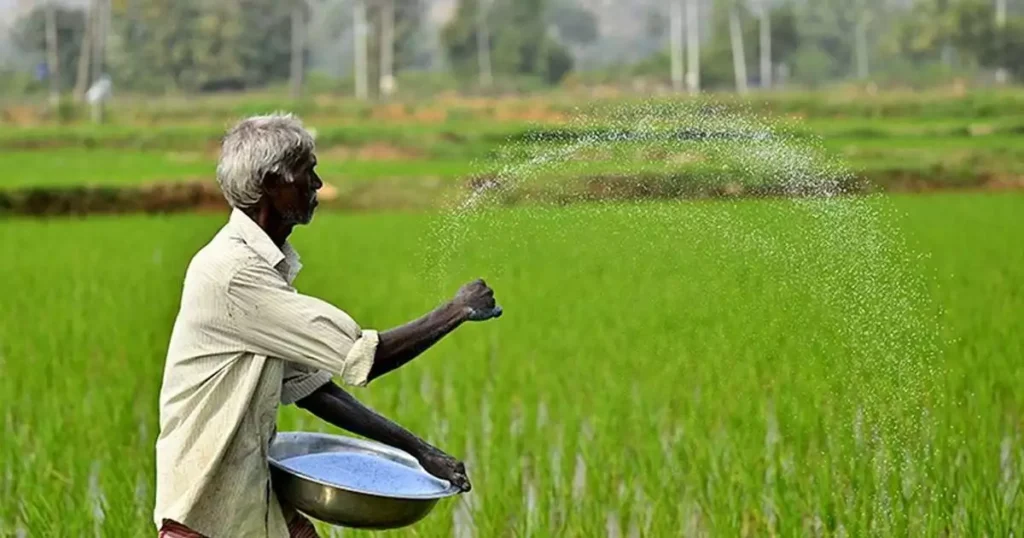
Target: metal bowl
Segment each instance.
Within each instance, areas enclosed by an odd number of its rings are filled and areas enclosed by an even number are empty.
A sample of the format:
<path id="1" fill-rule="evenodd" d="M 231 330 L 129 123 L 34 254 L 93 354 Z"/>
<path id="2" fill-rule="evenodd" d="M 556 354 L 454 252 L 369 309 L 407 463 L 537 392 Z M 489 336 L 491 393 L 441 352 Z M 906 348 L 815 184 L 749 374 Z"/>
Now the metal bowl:
<path id="1" fill-rule="evenodd" d="M 280 432 L 271 443 L 268 453 L 272 485 L 280 501 L 315 519 L 339 526 L 368 529 L 392 529 L 410 525 L 424 518 L 434 507 L 438 500 L 458 494 L 460 489 L 450 484 L 446 489 L 424 495 L 385 495 L 336 486 L 286 467 L 281 462 L 289 458 L 305 455 L 329 452 L 355 452 L 383 458 L 426 473 L 413 456 L 402 451 L 380 443 L 343 436 L 308 432 Z"/>

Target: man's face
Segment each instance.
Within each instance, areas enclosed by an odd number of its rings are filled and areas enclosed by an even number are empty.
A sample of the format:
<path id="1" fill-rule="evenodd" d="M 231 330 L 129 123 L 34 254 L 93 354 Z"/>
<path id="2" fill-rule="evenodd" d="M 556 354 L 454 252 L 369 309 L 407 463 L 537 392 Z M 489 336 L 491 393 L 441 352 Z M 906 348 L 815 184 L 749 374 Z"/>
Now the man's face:
<path id="1" fill-rule="evenodd" d="M 318 204 L 317 191 L 324 185 L 315 171 L 317 160 L 313 153 L 305 162 L 299 163 L 293 173 L 293 181 L 289 182 L 277 180 L 270 182 L 267 193 L 271 204 L 284 221 L 289 224 L 307 224 L 311 222 L 315 208 Z"/>

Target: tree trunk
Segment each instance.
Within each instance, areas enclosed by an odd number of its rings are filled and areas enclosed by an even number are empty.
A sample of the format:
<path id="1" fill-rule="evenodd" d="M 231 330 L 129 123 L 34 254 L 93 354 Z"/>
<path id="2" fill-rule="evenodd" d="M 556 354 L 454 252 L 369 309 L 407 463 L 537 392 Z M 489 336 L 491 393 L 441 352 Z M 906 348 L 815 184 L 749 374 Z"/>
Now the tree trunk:
<path id="1" fill-rule="evenodd" d="M 1008 73 L 1004 63 L 1006 59 L 1003 52 L 1005 50 L 1003 33 L 1006 25 L 1007 13 L 1007 0 L 996 0 L 995 15 L 995 24 L 999 34 L 997 38 L 998 42 L 997 50 L 999 51 L 997 60 L 998 66 L 995 74 L 997 83 L 1001 85 L 1008 81 Z"/>
<path id="2" fill-rule="evenodd" d="M 91 82 L 95 82 L 103 72 L 105 67 L 106 37 L 108 30 L 108 20 L 109 12 L 107 4 L 107 0 L 94 0 L 93 4 L 96 11 L 93 21 L 93 27 L 94 33 L 92 39 L 92 49 L 93 55 L 91 68 L 94 76 L 92 78 Z"/>
<path id="3" fill-rule="evenodd" d="M 57 109 L 60 105 L 60 70 L 58 50 L 58 39 L 55 1 L 49 0 L 46 5 L 45 16 L 47 51 L 47 58 L 50 92 L 50 101 L 52 108 Z"/>
<path id="4" fill-rule="evenodd" d="M 395 84 L 393 69 L 394 41 L 394 0 L 382 0 L 381 15 L 381 31 L 379 44 L 380 52 L 380 69 L 379 94 L 386 99 L 394 92 Z"/>
<path id="5" fill-rule="evenodd" d="M 682 0 L 670 0 L 670 42 L 671 64 L 671 77 L 673 89 L 678 92 L 682 91 L 684 83 L 683 48 L 683 9 L 681 3 Z"/>
<path id="6" fill-rule="evenodd" d="M 861 13 L 855 28 L 855 48 L 857 72 L 857 78 L 861 80 L 865 80 L 869 78 L 868 48 L 867 45 L 867 13 Z"/>
<path id="7" fill-rule="evenodd" d="M 291 47 L 290 70 L 290 94 L 293 99 L 297 99 L 301 96 L 303 87 L 304 63 L 305 37 L 306 30 L 304 6 L 302 1 L 296 1 L 292 7 L 291 16 Z"/>
<path id="8" fill-rule="evenodd" d="M 759 27 L 760 33 L 760 70 L 761 86 L 766 89 L 772 88 L 772 66 L 771 43 L 771 33 L 770 10 L 767 4 L 767 0 L 760 0 L 760 23 Z"/>
<path id="9" fill-rule="evenodd" d="M 353 0 L 354 36 L 354 55 L 355 87 L 356 97 L 361 100 L 367 99 L 368 95 L 367 64 L 367 36 L 368 32 L 367 25 L 365 0 Z"/>
<path id="10" fill-rule="evenodd" d="M 687 0 L 686 9 L 686 29 L 688 61 L 687 84 L 690 93 L 695 94 L 700 91 L 700 44 L 699 39 L 698 0 Z"/>
<path id="11" fill-rule="evenodd" d="M 490 54 L 490 41 L 489 28 L 487 22 L 487 13 L 488 9 L 487 0 L 477 0 L 477 52 L 479 67 L 480 86 L 485 89 L 490 88 L 493 83 L 493 79 Z"/>
<path id="12" fill-rule="evenodd" d="M 76 81 L 73 93 L 76 101 L 80 102 L 84 100 L 85 94 L 89 87 L 90 79 L 90 68 L 92 52 L 92 36 L 95 32 L 96 6 L 96 1 L 93 0 L 88 10 L 80 51 L 76 76 Z"/>
<path id="13" fill-rule="evenodd" d="M 733 3 L 729 10 L 729 18 L 730 36 L 734 68 L 734 73 L 737 93 L 744 94 L 747 92 L 747 79 L 745 59 L 745 53 L 743 45 L 742 29 L 737 6 Z"/>

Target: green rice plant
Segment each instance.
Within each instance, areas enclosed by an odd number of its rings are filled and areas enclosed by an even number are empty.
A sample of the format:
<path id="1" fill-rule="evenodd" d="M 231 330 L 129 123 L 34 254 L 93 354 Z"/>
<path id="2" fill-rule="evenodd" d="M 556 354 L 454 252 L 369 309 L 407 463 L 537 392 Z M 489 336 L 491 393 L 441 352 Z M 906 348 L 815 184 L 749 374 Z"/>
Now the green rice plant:
<path id="1" fill-rule="evenodd" d="M 1020 337 L 1024 260 L 1017 231 L 1024 200 L 1019 194 L 958 194 L 835 200 L 709 201 L 488 209 L 466 214 L 321 214 L 293 235 L 305 265 L 298 288 L 339 305 L 366 327 L 391 327 L 431 308 L 469 278 L 485 277 L 507 313 L 494 323 L 464 327 L 405 368 L 353 393 L 370 405 L 467 462 L 474 491 L 444 503 L 416 527 L 377 535 L 441 537 L 472 530 L 474 536 L 833 536 L 1006 536 L 1023 526 L 1021 427 L 1024 342 Z M 0 536 L 152 535 L 153 453 L 164 354 L 187 261 L 224 223 L 224 214 L 37 220 L 7 219 L 0 226 L 0 272 L 9 290 L 0 305 Z M 280 430 L 337 431 L 291 406 L 280 411 Z"/>

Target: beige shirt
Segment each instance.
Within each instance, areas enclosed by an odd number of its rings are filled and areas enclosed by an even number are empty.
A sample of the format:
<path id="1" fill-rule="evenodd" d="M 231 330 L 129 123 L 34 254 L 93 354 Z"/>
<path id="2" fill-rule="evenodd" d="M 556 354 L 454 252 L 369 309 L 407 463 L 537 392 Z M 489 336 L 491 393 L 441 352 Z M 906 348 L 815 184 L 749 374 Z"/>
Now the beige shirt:
<path id="1" fill-rule="evenodd" d="M 314 392 L 336 374 L 347 384 L 365 386 L 378 342 L 377 331 L 362 330 L 346 313 L 324 301 L 298 293 L 291 285 L 301 266 L 296 253 L 287 242 L 280 250 L 257 224 L 237 209 L 216 236 L 194 256 L 185 275 L 180 309 L 172 331 L 159 401 L 160 432 L 156 445 L 156 495 L 154 520 L 158 528 L 168 518 L 209 537 L 288 537 L 285 513 L 271 489 L 267 457 L 267 447 L 275 434 L 278 404 L 290 404 Z"/>

